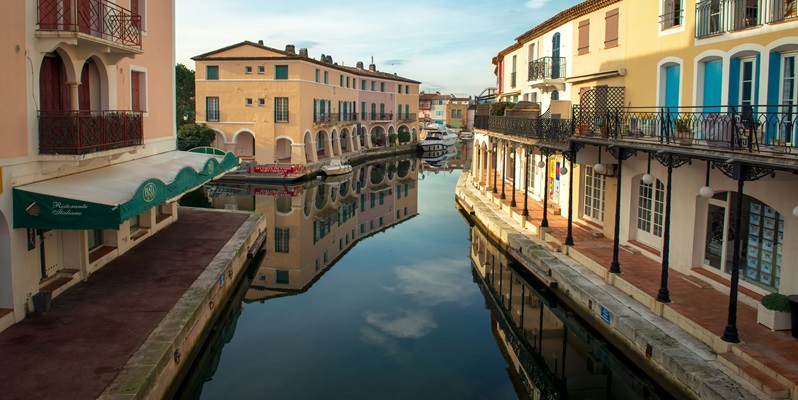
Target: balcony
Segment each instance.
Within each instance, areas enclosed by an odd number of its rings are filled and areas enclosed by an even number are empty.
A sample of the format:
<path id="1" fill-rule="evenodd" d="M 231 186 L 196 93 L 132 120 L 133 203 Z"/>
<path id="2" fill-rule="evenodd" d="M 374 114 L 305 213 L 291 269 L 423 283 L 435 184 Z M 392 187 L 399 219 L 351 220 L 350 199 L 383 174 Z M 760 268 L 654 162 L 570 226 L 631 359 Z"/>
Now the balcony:
<path id="1" fill-rule="evenodd" d="M 682 25 L 684 21 L 684 9 L 677 9 L 660 15 L 660 24 L 662 30 L 668 29 Z"/>
<path id="2" fill-rule="evenodd" d="M 780 22 L 794 19 L 798 17 L 796 6 L 796 0 L 771 0 L 769 8 L 770 12 L 768 20 L 769 23 Z"/>
<path id="3" fill-rule="evenodd" d="M 543 57 L 529 63 L 529 72 L 528 81 L 536 81 L 550 79 L 562 79 L 566 78 L 566 61 L 565 57 L 559 57 L 555 58 L 551 57 Z"/>
<path id="4" fill-rule="evenodd" d="M 64 32 L 72 34 L 79 39 L 88 39 L 97 44 L 110 45 L 116 45 L 117 50 L 130 51 L 130 48 L 141 49 L 141 16 L 134 14 L 129 10 L 112 3 L 100 0 L 38 0 L 38 17 L 37 21 L 39 37 L 49 37 L 45 32 L 52 32 L 57 37 L 63 37 Z"/>
<path id="5" fill-rule="evenodd" d="M 82 155 L 102 151 L 140 145 L 143 138 L 142 111 L 40 111 L 39 116 L 39 153 L 54 155 Z"/>
<path id="6" fill-rule="evenodd" d="M 406 114 L 401 114 L 403 115 L 398 115 L 397 120 L 399 122 L 415 122 L 417 119 L 417 115 L 413 114 L 408 115 Z"/>
<path id="7" fill-rule="evenodd" d="M 364 113 L 364 119 L 373 122 L 389 122 L 393 120 L 393 113 L 379 113 L 373 112 L 371 113 Z"/>
<path id="8" fill-rule="evenodd" d="M 320 125 L 346 123 L 355 123 L 358 119 L 358 113 L 338 113 L 334 114 L 328 113 L 315 113 L 313 121 L 315 125 Z"/>
<path id="9" fill-rule="evenodd" d="M 696 25 L 695 38 L 701 38 L 710 37 L 715 35 L 758 27 L 766 23 L 771 24 L 795 19 L 798 16 L 796 12 L 796 0 L 701 0 L 696 5 Z"/>

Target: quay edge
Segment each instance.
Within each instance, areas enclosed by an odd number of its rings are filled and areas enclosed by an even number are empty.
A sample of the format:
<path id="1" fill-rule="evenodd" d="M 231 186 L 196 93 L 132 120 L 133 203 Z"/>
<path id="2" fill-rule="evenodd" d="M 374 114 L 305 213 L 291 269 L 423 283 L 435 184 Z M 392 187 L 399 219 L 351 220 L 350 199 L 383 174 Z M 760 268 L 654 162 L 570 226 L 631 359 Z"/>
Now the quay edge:
<path id="1" fill-rule="evenodd" d="M 629 300 L 630 296 L 575 260 L 555 250 L 547 243 L 533 236 L 532 232 L 520 227 L 517 220 L 511 218 L 504 207 L 500 213 L 495 204 L 484 198 L 469 182 L 470 175 L 466 170 L 461 176 L 456 187 L 455 198 L 458 207 L 464 208 L 476 224 L 480 225 L 494 240 L 506 249 L 518 249 L 515 254 L 521 253 L 519 264 L 533 267 L 538 271 L 547 271 L 557 284 L 551 290 L 593 328 L 600 332 L 616 347 L 620 349 L 638 366 L 664 387 L 670 388 L 682 398 L 722 400 L 721 399 L 757 399 L 762 397 L 750 391 L 748 382 L 741 382 L 717 361 L 713 350 L 668 321 L 658 316 L 643 305 Z M 609 312 L 612 317 L 609 324 L 603 321 L 599 311 L 602 307 Z M 533 275 L 537 275 L 534 270 L 529 270 Z"/>
<path id="2" fill-rule="evenodd" d="M 250 261 L 249 254 L 262 246 L 265 238 L 266 220 L 260 213 L 253 213 L 242 225 L 148 337 L 115 378 L 100 395 L 100 400 L 139 399 L 155 399 L 164 397 L 190 366 L 190 362 L 201 347 L 205 338 L 241 279 Z M 205 210 L 222 214 L 230 211 L 218 210 Z"/>

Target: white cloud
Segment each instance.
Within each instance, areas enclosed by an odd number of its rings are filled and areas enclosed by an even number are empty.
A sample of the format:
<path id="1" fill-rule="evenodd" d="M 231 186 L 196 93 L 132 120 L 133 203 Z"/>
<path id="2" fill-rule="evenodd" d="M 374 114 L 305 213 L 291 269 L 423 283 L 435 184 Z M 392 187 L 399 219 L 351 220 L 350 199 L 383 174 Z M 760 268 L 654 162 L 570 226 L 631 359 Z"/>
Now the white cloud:
<path id="1" fill-rule="evenodd" d="M 383 333 L 392 336 L 403 339 L 410 338 L 417 339 L 424 336 L 437 327 L 437 325 L 429 312 L 421 310 L 417 311 L 413 311 L 401 310 L 397 315 L 391 316 L 385 313 L 367 311 L 364 316 L 368 324 L 376 328 Z M 372 336 L 372 339 L 377 339 Z"/>
<path id="2" fill-rule="evenodd" d="M 545 6 L 548 1 L 549 0 L 528 0 L 525 4 L 526 7 L 532 9 L 539 9 Z"/>

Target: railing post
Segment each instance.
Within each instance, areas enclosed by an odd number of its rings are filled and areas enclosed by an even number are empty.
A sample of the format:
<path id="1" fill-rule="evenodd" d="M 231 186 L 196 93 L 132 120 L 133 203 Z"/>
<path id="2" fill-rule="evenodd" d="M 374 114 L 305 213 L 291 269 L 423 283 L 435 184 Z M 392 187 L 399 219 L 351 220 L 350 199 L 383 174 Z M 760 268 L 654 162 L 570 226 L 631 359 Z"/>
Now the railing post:
<path id="1" fill-rule="evenodd" d="M 738 126 L 737 121 L 737 113 L 736 109 L 733 105 L 729 105 L 729 110 L 730 108 L 732 118 L 731 119 L 732 128 L 734 133 L 730 139 L 731 140 L 730 147 L 731 150 L 735 150 L 735 141 L 739 145 L 739 149 L 742 149 L 741 136 Z"/>

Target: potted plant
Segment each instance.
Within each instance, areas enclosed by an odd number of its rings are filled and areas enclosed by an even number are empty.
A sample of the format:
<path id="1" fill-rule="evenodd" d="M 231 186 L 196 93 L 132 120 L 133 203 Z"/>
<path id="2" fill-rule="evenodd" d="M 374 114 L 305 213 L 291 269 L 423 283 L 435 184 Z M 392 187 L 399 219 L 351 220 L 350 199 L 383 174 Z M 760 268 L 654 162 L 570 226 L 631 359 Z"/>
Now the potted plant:
<path id="1" fill-rule="evenodd" d="M 693 138 L 692 121 L 687 117 L 679 117 L 675 122 L 674 127 L 676 131 L 676 137 L 677 141 L 680 145 L 684 145 L 688 146 L 692 144 Z"/>
<path id="2" fill-rule="evenodd" d="M 760 304 L 758 305 L 757 322 L 769 328 L 773 331 L 791 329 L 791 318 L 789 300 L 787 296 L 779 293 L 772 293 L 763 297 Z"/>
<path id="3" fill-rule="evenodd" d="M 575 125 L 575 132 L 574 132 L 576 136 L 584 136 L 588 131 L 589 127 L 587 123 L 578 123 L 576 124 Z"/>
<path id="4" fill-rule="evenodd" d="M 598 121 L 597 126 L 599 130 L 600 136 L 602 138 L 608 138 L 608 125 L 607 120 L 603 119 L 602 119 Z"/>

